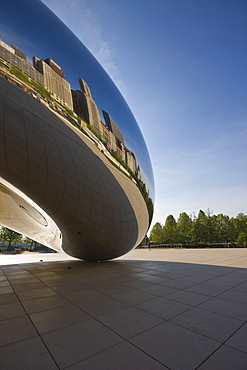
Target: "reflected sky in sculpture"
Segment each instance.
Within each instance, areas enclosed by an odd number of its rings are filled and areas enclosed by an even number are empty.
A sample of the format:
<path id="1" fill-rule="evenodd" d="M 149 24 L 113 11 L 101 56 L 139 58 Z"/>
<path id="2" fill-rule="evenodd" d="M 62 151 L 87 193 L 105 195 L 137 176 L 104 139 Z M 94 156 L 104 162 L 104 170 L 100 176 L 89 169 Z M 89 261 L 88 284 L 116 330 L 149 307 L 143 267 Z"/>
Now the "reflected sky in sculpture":
<path id="1" fill-rule="evenodd" d="M 37 0 L 11 0 L 1 5 L 0 20 L 0 37 L 8 45 L 14 44 L 26 53 L 28 62 L 32 65 L 32 58 L 35 56 L 41 59 L 51 58 L 60 66 L 65 75 L 65 79 L 70 83 L 72 89 L 77 90 L 79 89 L 78 77 L 83 78 L 86 82 L 90 89 L 93 99 L 96 103 L 100 113 L 100 117 L 104 122 L 102 110 L 107 112 L 118 126 L 124 138 L 124 143 L 127 148 L 134 153 L 141 171 L 141 176 L 142 180 L 146 185 L 150 196 L 154 201 L 154 186 L 152 168 L 146 145 L 139 128 L 132 113 L 119 91 L 104 70 L 92 55 L 74 35 L 44 4 Z M 87 22 L 84 18 L 82 13 L 82 22 Z"/>

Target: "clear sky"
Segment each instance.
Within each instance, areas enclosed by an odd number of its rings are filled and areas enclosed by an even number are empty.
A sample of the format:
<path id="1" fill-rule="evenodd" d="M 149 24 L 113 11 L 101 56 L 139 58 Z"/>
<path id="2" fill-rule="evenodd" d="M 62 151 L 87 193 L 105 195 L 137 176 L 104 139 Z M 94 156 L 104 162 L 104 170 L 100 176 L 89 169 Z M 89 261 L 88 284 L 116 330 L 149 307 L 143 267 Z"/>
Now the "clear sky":
<path id="1" fill-rule="evenodd" d="M 138 122 L 146 141 L 153 166 L 156 187 L 155 208 L 153 224 L 158 221 L 163 224 L 168 214 L 173 214 L 176 219 L 181 212 L 193 213 L 210 208 L 214 214 L 223 213 L 234 217 L 240 212 L 247 213 L 247 0 L 241 0 L 62 0 L 42 0 L 46 5 L 58 15 L 94 55 L 112 78 L 124 96 Z"/>

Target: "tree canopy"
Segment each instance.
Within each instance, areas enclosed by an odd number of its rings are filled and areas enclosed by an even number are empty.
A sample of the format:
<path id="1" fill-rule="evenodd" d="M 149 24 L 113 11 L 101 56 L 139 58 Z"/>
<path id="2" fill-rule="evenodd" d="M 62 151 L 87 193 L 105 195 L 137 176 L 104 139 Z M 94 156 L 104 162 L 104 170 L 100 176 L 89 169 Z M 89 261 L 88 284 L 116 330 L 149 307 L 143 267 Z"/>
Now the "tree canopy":
<path id="1" fill-rule="evenodd" d="M 207 211 L 199 210 L 198 215 L 189 215 L 185 212 L 180 213 L 178 219 L 176 220 L 173 215 L 168 215 L 163 226 L 158 222 L 152 227 L 150 234 L 150 240 L 156 244 L 177 243 L 185 244 L 190 243 L 223 243 L 236 242 L 240 245 L 247 246 L 247 215 L 240 213 L 235 217 L 230 218 L 228 215 L 220 214 L 215 215 L 208 209 Z"/>
<path id="2" fill-rule="evenodd" d="M 4 241 L 8 243 L 8 248 L 10 248 L 12 242 L 20 241 L 22 239 L 22 235 L 17 232 L 16 232 L 5 227 L 1 227 L 0 233 L 0 237 L 2 241 Z"/>

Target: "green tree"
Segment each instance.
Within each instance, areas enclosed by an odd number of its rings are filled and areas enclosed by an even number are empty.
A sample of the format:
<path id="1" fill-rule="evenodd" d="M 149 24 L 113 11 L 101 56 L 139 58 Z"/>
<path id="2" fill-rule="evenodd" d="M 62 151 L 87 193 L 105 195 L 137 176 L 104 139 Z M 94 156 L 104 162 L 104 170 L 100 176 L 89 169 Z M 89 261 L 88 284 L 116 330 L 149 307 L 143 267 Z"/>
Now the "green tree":
<path id="1" fill-rule="evenodd" d="M 37 245 L 39 244 L 38 242 L 30 238 L 25 236 L 24 241 L 26 244 L 30 244 L 30 246 L 31 250 L 35 250 Z"/>
<path id="2" fill-rule="evenodd" d="M 237 239 L 237 244 L 241 245 L 245 247 L 247 247 L 247 233 L 242 231 L 241 231 Z"/>
<path id="3" fill-rule="evenodd" d="M 0 233 L 1 240 L 8 243 L 8 247 L 6 248 L 10 249 L 11 243 L 14 242 L 20 241 L 22 239 L 22 235 L 16 232 L 5 227 L 2 227 L 1 230 L 1 235 Z"/>
<path id="4" fill-rule="evenodd" d="M 179 216 L 177 222 L 177 238 L 178 242 L 183 243 L 187 243 L 191 241 L 192 235 L 192 231 L 193 223 L 191 218 L 186 212 L 182 212 Z"/>
<path id="5" fill-rule="evenodd" d="M 209 235 L 209 241 L 212 242 L 216 242 L 218 241 L 217 226 L 217 215 L 213 215 L 208 219 Z"/>
<path id="6" fill-rule="evenodd" d="M 240 213 L 235 217 L 230 217 L 221 213 L 217 215 L 213 215 L 213 211 L 208 208 L 205 212 L 201 209 L 196 217 L 195 213 L 189 216 L 186 212 L 180 213 L 177 222 L 172 215 L 169 215 L 166 220 L 165 224 L 162 229 L 161 224 L 157 222 L 153 228 L 150 235 L 153 241 L 160 243 L 179 243 L 202 242 L 206 243 L 223 242 L 225 243 L 230 241 L 232 242 L 244 240 L 244 235 L 247 234 L 247 215 Z"/>
<path id="7" fill-rule="evenodd" d="M 209 238 L 210 234 L 209 226 L 208 217 L 204 212 L 205 211 L 200 210 L 198 213 L 198 215 L 194 222 L 193 227 L 193 237 L 195 241 L 200 242 L 207 242 Z"/>
<path id="8" fill-rule="evenodd" d="M 231 231 L 230 224 L 230 220 L 229 216 L 221 214 L 218 214 L 216 217 L 215 233 L 217 237 L 217 241 L 220 242 L 227 242 L 230 237 Z"/>
<path id="9" fill-rule="evenodd" d="M 165 224 L 163 227 L 163 231 L 164 241 L 166 243 L 175 243 L 178 241 L 177 234 L 177 224 L 175 219 L 173 215 L 169 215 L 166 219 Z"/>
<path id="10" fill-rule="evenodd" d="M 247 234 L 247 215 L 243 214 L 245 213 L 240 213 L 235 217 L 234 222 L 234 223 L 236 234 L 236 238 L 242 232 L 246 232 Z"/>
<path id="11" fill-rule="evenodd" d="M 161 224 L 158 222 L 156 222 L 152 229 L 150 233 L 150 241 L 153 241 L 154 243 L 161 244 L 163 243 L 163 230 Z"/>
<path id="12" fill-rule="evenodd" d="M 238 236 L 238 234 L 235 223 L 235 218 L 233 217 L 232 216 L 229 220 L 229 232 L 231 240 L 232 241 L 236 241 L 236 240 Z"/>
<path id="13" fill-rule="evenodd" d="M 216 238 L 216 230 L 215 232 L 216 226 L 216 219 L 214 215 L 213 216 L 213 211 L 209 208 L 208 208 L 205 213 L 207 217 L 207 219 L 206 226 L 207 224 L 206 231 L 207 229 L 206 236 L 206 241 L 209 242 L 215 242 Z"/>

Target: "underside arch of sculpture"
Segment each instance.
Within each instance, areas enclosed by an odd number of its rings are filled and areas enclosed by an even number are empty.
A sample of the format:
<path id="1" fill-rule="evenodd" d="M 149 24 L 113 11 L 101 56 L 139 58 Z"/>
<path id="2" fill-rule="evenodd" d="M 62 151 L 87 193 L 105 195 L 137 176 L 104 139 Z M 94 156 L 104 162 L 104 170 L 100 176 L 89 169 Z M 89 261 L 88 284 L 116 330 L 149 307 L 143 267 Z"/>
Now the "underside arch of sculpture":
<path id="1" fill-rule="evenodd" d="M 154 195 L 154 186 L 152 168 L 146 145 L 135 119 L 123 97 L 109 77 L 93 56 L 59 19 L 40 1 L 11 0 L 2 5 L 0 17 L 0 224 L 13 229 L 47 246 L 75 257 L 90 261 L 99 261 L 115 258 L 124 254 L 139 244 L 145 235 L 152 219 Z M 31 16 L 21 22 L 26 13 L 23 9 L 29 9 Z"/>

